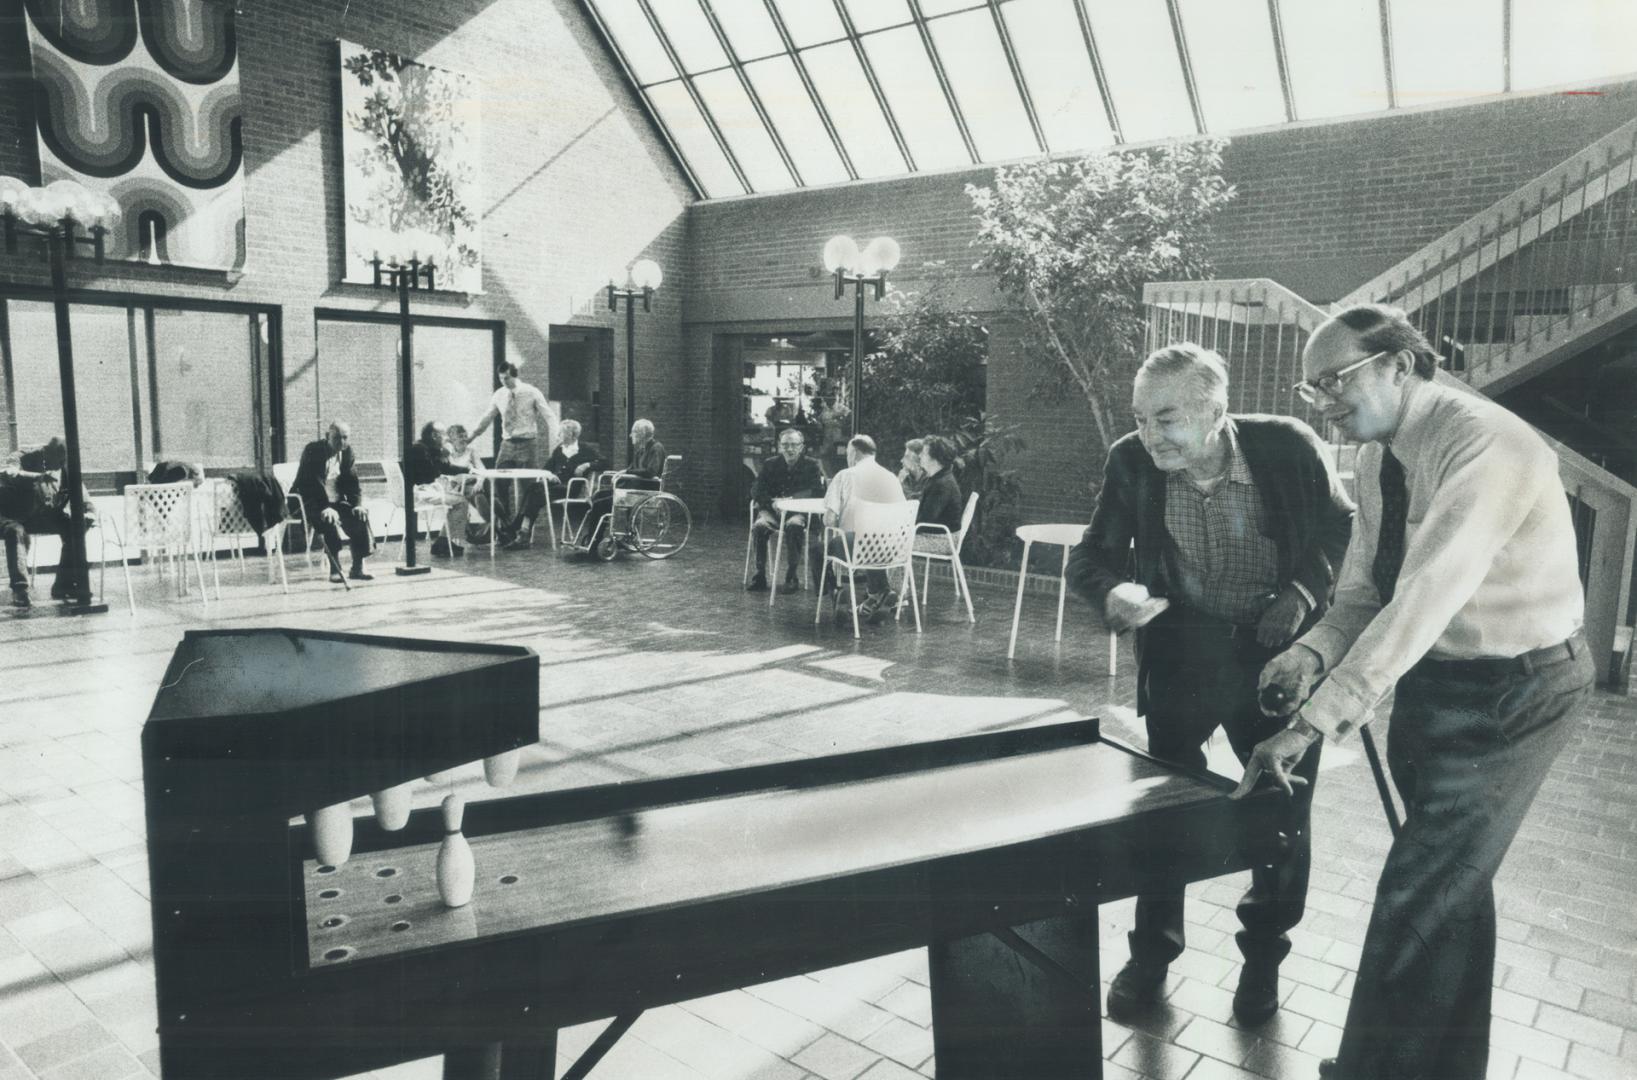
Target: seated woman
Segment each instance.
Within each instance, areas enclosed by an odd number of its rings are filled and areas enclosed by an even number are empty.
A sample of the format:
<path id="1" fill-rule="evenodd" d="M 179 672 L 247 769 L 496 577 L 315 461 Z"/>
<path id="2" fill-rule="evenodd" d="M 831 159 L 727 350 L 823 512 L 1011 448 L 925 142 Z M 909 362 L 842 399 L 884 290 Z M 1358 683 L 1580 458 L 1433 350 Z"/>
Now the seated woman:
<path id="1" fill-rule="evenodd" d="M 589 481 L 605 466 L 600 448 L 595 443 L 581 440 L 582 426 L 577 420 L 567 419 L 560 424 L 560 441 L 548 459 L 546 467 L 551 473 L 549 480 L 553 497 L 560 498 L 566 494 L 569 482 L 577 478 Z M 569 509 L 565 504 L 565 517 Z"/>
<path id="2" fill-rule="evenodd" d="M 930 523 L 944 526 L 953 534 L 959 531 L 964 511 L 964 499 L 952 471 L 957 455 L 953 443 L 943 436 L 929 435 L 922 442 L 920 465 L 926 480 L 921 488 L 917 524 Z M 935 531 L 917 533 L 914 543 L 915 551 L 944 555 L 951 553 L 950 537 Z"/>
<path id="3" fill-rule="evenodd" d="M 638 419 L 633 424 L 630 434 L 632 445 L 631 459 L 623 471 L 627 477 L 620 482 L 623 489 L 640 488 L 654 490 L 660 487 L 666 452 L 664 444 L 655 438 L 653 423 L 646 419 Z M 612 486 L 600 489 L 594 494 L 586 516 L 582 522 L 582 530 L 588 522 L 594 529 L 604 516 L 612 513 L 614 496 Z M 594 533 L 583 539 L 587 546 L 597 538 Z"/>
<path id="4" fill-rule="evenodd" d="M 466 499 L 468 522 L 466 539 L 474 543 L 486 542 L 489 517 L 488 497 L 481 479 L 487 469 L 476 446 L 471 443 L 468 430 L 463 424 L 449 424 L 446 431 L 447 460 L 452 465 L 464 466 L 468 473 L 449 477 L 444 482 L 461 491 Z"/>
<path id="5" fill-rule="evenodd" d="M 919 498 L 927 480 L 922 465 L 922 453 L 925 439 L 913 438 L 906 441 L 901 463 L 901 469 L 897 475 L 907 501 Z"/>
<path id="6" fill-rule="evenodd" d="M 441 476 L 469 474 L 468 466 L 455 464 L 449 460 L 445 444 L 445 427 L 441 422 L 431 421 L 423 426 L 419 441 L 411 448 L 406 465 L 418 502 L 445 507 L 446 515 L 445 533 L 431 544 L 430 551 L 435 556 L 462 555 L 468 523 L 466 495 L 437 482 Z"/>

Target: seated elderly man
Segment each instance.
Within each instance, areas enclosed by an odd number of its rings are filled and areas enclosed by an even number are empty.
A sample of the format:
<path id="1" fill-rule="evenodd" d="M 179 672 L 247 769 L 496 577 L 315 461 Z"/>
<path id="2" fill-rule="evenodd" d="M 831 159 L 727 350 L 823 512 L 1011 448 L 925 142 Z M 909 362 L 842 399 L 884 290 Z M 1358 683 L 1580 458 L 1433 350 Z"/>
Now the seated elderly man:
<path id="1" fill-rule="evenodd" d="M 596 473 L 606 466 L 599 446 L 595 443 L 581 440 L 582 426 L 578 420 L 566 419 L 560 425 L 560 441 L 547 460 L 546 467 L 550 472 L 549 482 L 555 496 L 563 497 L 570 481 L 577 478 L 590 481 Z"/>
<path id="2" fill-rule="evenodd" d="M 22 564 L 21 553 L 27 551 L 32 535 L 68 535 L 72 526 L 68 496 L 61 486 L 60 474 L 66 462 L 66 446 L 59 437 L 52 437 L 44 446 L 14 453 L 0 470 L 0 538 L 3 538 L 13 605 L 23 609 L 31 606 L 27 574 Z M 77 565 L 67 565 L 68 549 L 64 544 L 64 554 L 51 590 L 52 599 L 72 600 L 88 569 L 82 559 Z M 88 494 L 84 496 L 86 531 L 95 526 L 94 507 Z"/>
<path id="3" fill-rule="evenodd" d="M 446 515 L 444 534 L 431 544 L 430 551 L 435 556 L 463 555 L 468 523 L 467 500 L 464 492 L 439 483 L 439 477 L 467 475 L 471 470 L 466 465 L 453 462 L 447 449 L 445 425 L 431 420 L 422 428 L 419 441 L 410 449 L 407 467 L 418 503 L 444 507 Z"/>
<path id="4" fill-rule="evenodd" d="M 630 460 L 623 472 L 629 477 L 621 483 L 624 488 L 659 489 L 666 455 L 664 444 L 654 437 L 654 426 L 650 420 L 639 419 L 634 422 L 630 432 L 632 451 Z M 585 520 L 595 528 L 604 516 L 612 513 L 613 493 L 611 488 L 595 492 Z M 596 540 L 594 533 L 587 542 Z"/>
<path id="5" fill-rule="evenodd" d="M 860 434 L 852 437 L 846 448 L 848 467 L 835 475 L 825 494 L 825 525 L 842 529 L 850 546 L 855 532 L 855 519 L 859 503 L 902 503 L 906 501 L 897 477 L 877 462 L 875 441 L 869 436 Z M 898 605 L 898 596 L 890 590 L 886 571 L 872 570 L 865 573 L 867 595 L 858 607 L 858 614 L 874 624 L 883 612 L 892 610 Z M 821 541 L 816 537 L 808 547 L 815 581 L 821 576 L 822 564 L 826 551 Z M 825 593 L 841 584 L 832 575 L 826 580 Z M 844 549 L 839 541 L 832 541 L 830 554 L 842 554 Z"/>
<path id="6" fill-rule="evenodd" d="M 823 493 L 824 481 L 817 462 L 805 455 L 805 435 L 794 426 L 785 429 L 779 436 L 779 455 L 765 462 L 752 488 L 756 512 L 752 533 L 755 550 L 756 572 L 746 588 L 750 591 L 767 591 L 766 567 L 769 539 L 778 530 L 778 514 L 774 507 L 774 500 L 782 498 L 815 497 Z M 793 591 L 797 586 L 798 553 L 805 549 L 806 516 L 797 514 L 786 521 L 785 541 L 792 553 L 787 569 L 785 588 Z"/>
<path id="7" fill-rule="evenodd" d="M 339 554 L 344 533 L 352 554 L 352 566 L 348 576 L 355 580 L 373 580 L 364 570 L 364 559 L 370 552 L 373 538 L 367 510 L 362 504 L 361 484 L 355 469 L 353 452 L 349 446 L 350 428 L 340 421 L 331 421 L 325 438 L 308 443 L 302 453 L 292 491 L 303 500 L 308 522 L 323 536 L 332 567 L 332 582 L 341 583 Z"/>

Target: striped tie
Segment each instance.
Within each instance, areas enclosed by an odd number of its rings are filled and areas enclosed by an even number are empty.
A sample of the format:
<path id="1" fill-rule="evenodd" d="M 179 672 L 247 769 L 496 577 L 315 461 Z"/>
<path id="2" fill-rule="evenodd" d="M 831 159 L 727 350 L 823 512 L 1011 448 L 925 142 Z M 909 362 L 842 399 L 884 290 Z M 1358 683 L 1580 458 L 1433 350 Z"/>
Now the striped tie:
<path id="1" fill-rule="evenodd" d="M 1405 554 L 1405 537 L 1409 498 L 1403 466 L 1389 448 L 1384 448 L 1379 477 L 1381 497 L 1381 518 L 1376 551 L 1372 567 L 1372 577 L 1382 604 L 1386 605 L 1392 599 Z"/>

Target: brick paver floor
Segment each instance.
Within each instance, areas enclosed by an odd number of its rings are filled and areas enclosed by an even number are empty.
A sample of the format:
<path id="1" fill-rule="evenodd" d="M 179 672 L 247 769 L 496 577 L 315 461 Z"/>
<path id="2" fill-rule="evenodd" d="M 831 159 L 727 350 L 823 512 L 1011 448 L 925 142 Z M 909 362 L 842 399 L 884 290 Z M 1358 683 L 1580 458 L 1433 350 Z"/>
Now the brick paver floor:
<path id="1" fill-rule="evenodd" d="M 536 551 L 471 556 L 427 578 L 398 579 L 380 562 L 376 580 L 346 595 L 292 558 L 290 595 L 225 567 L 222 601 L 179 600 L 142 567 L 140 609 L 81 620 L 0 616 L 0 1080 L 141 1077 L 158 1069 L 138 733 L 171 650 L 187 626 L 281 625 L 528 644 L 541 654 L 541 743 L 528 751 L 515 792 L 779 760 L 1083 715 L 1101 715 L 1108 731 L 1135 743 L 1129 655 L 1115 678 L 1106 677 L 1106 637 L 1072 605 L 1063 645 L 1052 642 L 1053 597 L 1029 595 L 1015 663 L 1005 659 L 1012 593 L 978 589 L 975 628 L 937 579 L 925 634 L 906 624 L 867 628 L 860 644 L 825 614 L 815 627 L 812 592 L 778 598 L 741 592 L 742 531 L 703 528 L 680 557 L 658 564 L 630 556 L 608 565 Z M 1636 925 L 1629 910 L 1637 872 L 1637 701 L 1601 693 L 1544 788 L 1498 880 L 1500 935 L 1491 1077 L 1500 1080 L 1637 1078 Z M 1328 749 L 1315 804 L 1316 852 L 1310 906 L 1283 971 L 1283 1008 L 1271 1023 L 1249 1032 L 1232 1022 L 1231 995 L 1237 974 L 1234 909 L 1243 874 L 1191 888 L 1187 950 L 1169 973 L 1166 1002 L 1134 1029 L 1105 1021 L 1106 1077 L 1171 1079 L 1308 1078 L 1336 1043 L 1388 834 L 1366 765 L 1356 746 Z M 907 953 L 704 998 L 645 1014 L 594 1075 L 640 1078 L 887 1080 L 934 1075 L 924 956 Z M 1124 961 L 1130 902 L 1104 907 L 1104 980 Z M 440 1075 L 433 1059 L 374 1074 L 399 1080 Z M 472 765 L 452 782 L 476 798 L 496 797 Z M 563 1033 L 564 1064 L 598 1033 L 590 1025 Z M 1238 770 L 1219 741 L 1212 759 L 1230 777 Z M 416 805 L 433 805 L 446 791 L 427 785 Z"/>

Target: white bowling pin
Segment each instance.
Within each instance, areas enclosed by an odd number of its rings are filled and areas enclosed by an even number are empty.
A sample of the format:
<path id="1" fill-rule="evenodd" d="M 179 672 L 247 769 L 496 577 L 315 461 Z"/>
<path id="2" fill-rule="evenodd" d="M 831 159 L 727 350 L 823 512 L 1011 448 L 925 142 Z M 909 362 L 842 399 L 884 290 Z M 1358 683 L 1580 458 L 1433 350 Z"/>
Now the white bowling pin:
<path id="1" fill-rule="evenodd" d="M 344 864 L 350 856 L 353 840 L 353 821 L 349 803 L 344 802 L 317 809 L 307 815 L 318 860 L 322 864 L 338 867 Z"/>
<path id="2" fill-rule="evenodd" d="M 384 831 L 399 831 L 407 824 L 411 806 L 411 783 L 405 783 L 370 794 L 377 820 Z"/>
<path id="3" fill-rule="evenodd" d="M 462 827 L 465 801 L 461 795 L 451 794 L 442 801 L 442 812 L 445 834 L 437 856 L 436 875 L 439 893 L 443 903 L 450 908 L 458 908 L 467 904 L 472 898 L 475 874 L 474 858 L 470 846 L 461 831 Z"/>
<path id="4" fill-rule="evenodd" d="M 515 749 L 496 755 L 485 757 L 483 766 L 486 779 L 491 787 L 502 787 L 508 785 L 514 780 L 519 768 L 522 749 Z"/>

